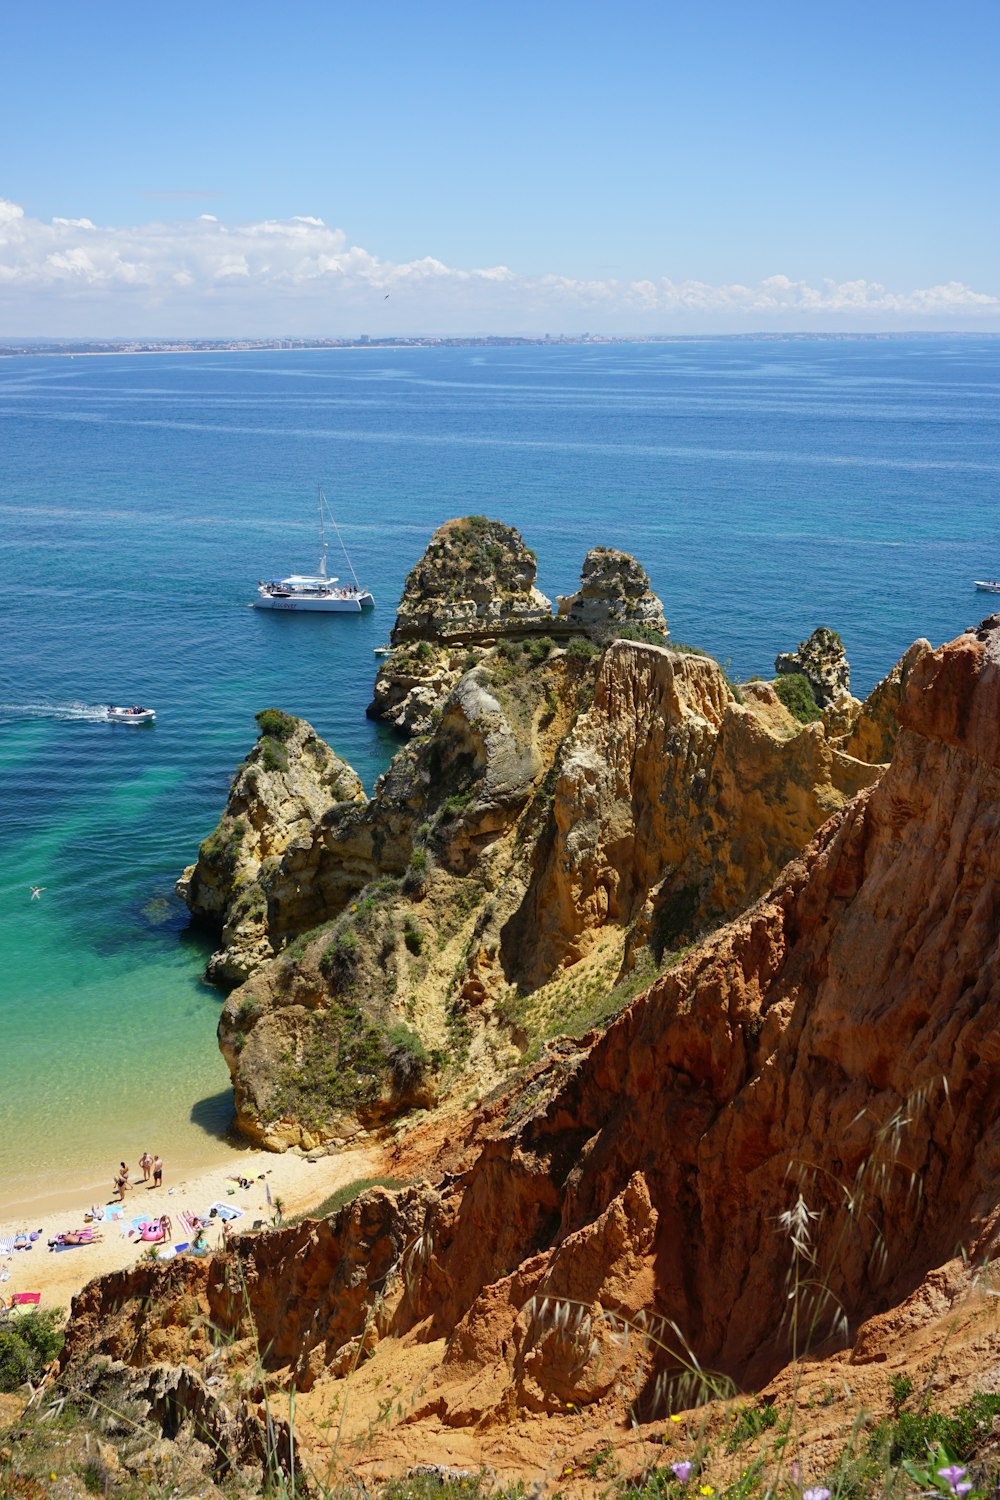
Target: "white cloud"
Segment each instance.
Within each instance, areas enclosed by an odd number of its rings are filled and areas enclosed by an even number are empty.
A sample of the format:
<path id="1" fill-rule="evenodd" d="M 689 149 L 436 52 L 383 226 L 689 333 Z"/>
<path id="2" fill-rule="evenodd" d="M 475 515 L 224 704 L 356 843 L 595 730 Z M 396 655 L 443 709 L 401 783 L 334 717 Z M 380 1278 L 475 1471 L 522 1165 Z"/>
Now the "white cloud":
<path id="1" fill-rule="evenodd" d="M 392 319 L 393 330 L 420 333 L 592 328 L 632 333 L 782 327 L 902 328 L 916 326 L 1000 327 L 1000 297 L 956 281 L 910 290 L 892 290 L 875 280 L 822 281 L 817 285 L 777 273 L 752 284 L 649 277 L 640 280 L 576 279 L 557 274 L 522 276 L 506 266 L 455 268 L 430 255 L 404 263 L 381 260 L 314 215 L 244 224 L 225 224 L 212 215 L 126 227 L 101 227 L 86 218 L 33 219 L 17 204 L 0 199 L 0 329 L 18 334 L 103 333 L 136 329 L 145 333 L 356 332 L 379 316 Z"/>

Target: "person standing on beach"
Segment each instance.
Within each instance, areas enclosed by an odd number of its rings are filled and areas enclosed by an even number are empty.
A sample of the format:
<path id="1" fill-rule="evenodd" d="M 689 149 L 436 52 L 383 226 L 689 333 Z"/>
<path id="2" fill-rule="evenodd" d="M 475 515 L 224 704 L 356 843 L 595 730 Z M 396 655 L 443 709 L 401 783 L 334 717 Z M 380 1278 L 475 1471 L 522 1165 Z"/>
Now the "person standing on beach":
<path id="1" fill-rule="evenodd" d="M 143 1181 L 148 1182 L 150 1178 L 150 1173 L 152 1165 L 152 1158 L 147 1150 L 143 1152 L 139 1160 L 139 1165 L 143 1174 Z"/>
<path id="2" fill-rule="evenodd" d="M 127 1190 L 129 1186 L 129 1167 L 122 1161 L 115 1179 L 114 1185 L 118 1192 L 119 1201 L 124 1203 Z"/>
<path id="3" fill-rule="evenodd" d="M 153 1187 L 162 1187 L 163 1162 L 157 1153 L 152 1159 Z"/>

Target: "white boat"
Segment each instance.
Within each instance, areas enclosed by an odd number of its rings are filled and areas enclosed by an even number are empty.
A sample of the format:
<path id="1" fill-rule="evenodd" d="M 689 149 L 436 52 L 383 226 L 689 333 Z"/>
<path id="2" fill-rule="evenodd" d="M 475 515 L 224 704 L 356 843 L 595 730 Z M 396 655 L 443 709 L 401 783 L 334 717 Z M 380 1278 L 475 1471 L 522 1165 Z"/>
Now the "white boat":
<path id="1" fill-rule="evenodd" d="M 131 724 L 148 723 L 154 721 L 156 717 L 156 713 L 154 709 L 137 705 L 128 707 L 112 705 L 108 705 L 106 710 L 107 716 L 110 722 Z"/>
<path id="2" fill-rule="evenodd" d="M 280 579 L 259 581 L 254 607 L 277 610 L 339 613 L 344 612 L 355 613 L 374 607 L 374 599 L 370 591 L 360 585 L 331 510 L 322 489 L 318 488 L 319 515 L 321 539 L 321 555 L 316 574 L 312 575 L 293 574 Z M 328 517 L 342 547 L 353 581 L 352 586 L 340 586 L 338 578 L 329 576 L 327 568 L 327 543 L 325 529 L 325 518 Z"/>
<path id="3" fill-rule="evenodd" d="M 992 580 L 977 580 L 974 587 L 979 591 L 981 591 L 1000 594 L 1000 581 Z"/>
<path id="4" fill-rule="evenodd" d="M 390 655 L 392 652 L 392 646 L 388 644 L 382 644 L 374 648 L 374 654 L 378 657 L 384 657 Z"/>

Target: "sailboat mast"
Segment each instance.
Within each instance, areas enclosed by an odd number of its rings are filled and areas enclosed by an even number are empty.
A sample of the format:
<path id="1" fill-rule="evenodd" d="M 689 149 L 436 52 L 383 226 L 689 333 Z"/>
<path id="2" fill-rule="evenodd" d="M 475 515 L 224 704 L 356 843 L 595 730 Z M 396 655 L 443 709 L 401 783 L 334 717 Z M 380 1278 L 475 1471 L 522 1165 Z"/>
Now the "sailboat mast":
<path id="1" fill-rule="evenodd" d="M 324 496 L 321 486 L 317 486 L 322 551 L 318 569 L 318 576 L 325 579 L 327 575 L 327 544 L 325 535 L 324 512 Z"/>
<path id="2" fill-rule="evenodd" d="M 332 510 L 323 497 L 329 511 L 329 518 L 342 548 L 346 562 L 353 578 L 355 588 L 360 594 L 361 588 L 350 557 L 344 542 Z"/>

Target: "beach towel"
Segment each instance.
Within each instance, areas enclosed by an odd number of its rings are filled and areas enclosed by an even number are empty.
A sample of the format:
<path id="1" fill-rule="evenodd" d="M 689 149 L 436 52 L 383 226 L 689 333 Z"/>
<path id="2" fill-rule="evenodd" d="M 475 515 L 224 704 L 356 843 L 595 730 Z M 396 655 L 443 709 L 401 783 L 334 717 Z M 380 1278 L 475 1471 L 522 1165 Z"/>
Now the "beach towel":
<path id="1" fill-rule="evenodd" d="M 41 1292 L 22 1292 L 13 1294 L 8 1303 L 9 1307 L 29 1305 L 39 1305 L 41 1298 Z"/>
<path id="2" fill-rule="evenodd" d="M 13 1254 L 14 1248 L 14 1237 L 0 1238 L 0 1255 Z"/>
<path id="3" fill-rule="evenodd" d="M 105 1206 L 103 1217 L 104 1221 L 123 1219 L 124 1214 L 124 1206 L 119 1204 Z"/>
<path id="4" fill-rule="evenodd" d="M 231 1205 L 216 1202 L 210 1206 L 208 1213 L 202 1216 L 206 1219 L 213 1216 L 217 1218 L 232 1221 L 243 1216 L 243 1210 Z"/>
<path id="5" fill-rule="evenodd" d="M 188 1233 L 193 1235 L 197 1233 L 197 1226 L 194 1221 L 197 1216 L 192 1212 L 187 1210 L 183 1210 L 178 1213 L 178 1221 Z"/>
<path id="6" fill-rule="evenodd" d="M 133 1217 L 130 1222 L 133 1228 L 140 1231 L 154 1222 L 153 1216 L 146 1214 Z"/>

